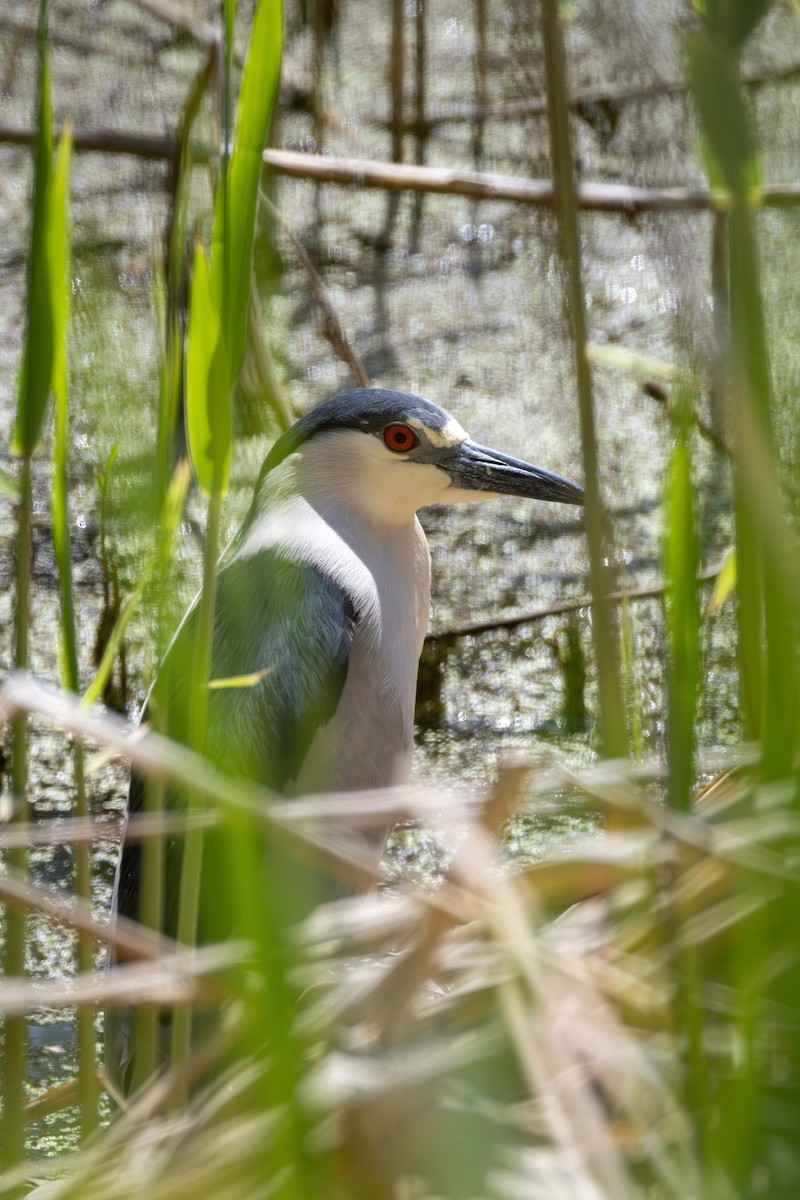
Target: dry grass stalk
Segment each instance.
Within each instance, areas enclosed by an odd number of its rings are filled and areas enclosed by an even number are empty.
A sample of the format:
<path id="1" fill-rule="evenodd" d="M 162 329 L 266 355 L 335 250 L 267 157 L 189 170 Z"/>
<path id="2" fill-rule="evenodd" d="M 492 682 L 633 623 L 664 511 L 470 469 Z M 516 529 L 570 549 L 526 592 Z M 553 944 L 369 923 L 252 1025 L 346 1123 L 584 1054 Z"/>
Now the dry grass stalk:
<path id="1" fill-rule="evenodd" d="M 465 832 L 439 889 L 345 899 L 319 908 L 299 930 L 293 982 L 299 997 L 294 1032 L 307 1048 L 296 1102 L 309 1126 L 307 1151 L 318 1175 L 320 1198 L 446 1195 L 437 1148 L 452 1136 L 474 1138 L 482 1173 L 474 1194 L 492 1196 L 593 1197 L 599 1200 L 640 1195 L 643 1176 L 659 1197 L 699 1194 L 701 1175 L 691 1151 L 691 1123 L 678 1095 L 682 1035 L 674 1020 L 676 956 L 693 946 L 718 956 L 752 913 L 766 910 L 784 878 L 794 878 L 779 843 L 787 827 L 778 788 L 755 788 L 741 765 L 704 790 L 693 813 L 664 810 L 640 784 L 658 777 L 658 767 L 605 763 L 580 771 L 531 771 L 530 763 L 514 760 L 491 791 L 476 796 L 402 788 L 391 794 L 300 798 L 292 809 L 270 797 L 265 832 L 291 827 L 290 850 L 319 849 L 323 860 L 366 878 L 372 870 L 351 861 L 360 843 L 345 826 L 368 828 L 394 814 L 419 819 L 433 813 Z M 264 1164 L 285 1133 L 285 1112 L 263 1102 L 273 1064 L 268 1047 L 251 1040 L 245 1057 L 235 1057 L 249 1027 L 236 985 L 225 1000 L 220 1028 L 177 1073 L 167 1071 L 119 1114 L 109 1130 L 33 1190 L 37 1200 L 74 1197 L 170 1200 L 201 1184 L 209 1198 L 280 1195 L 283 1187 Z M 221 1004 L 220 972 L 248 961 L 248 948 L 231 944 L 187 954 L 139 932 L 130 949 L 147 960 L 116 968 L 101 980 L 79 979 L 57 994 L 30 983 L 0 992 L 20 1013 L 29 1005 L 125 1000 Z M 526 870 L 511 874 L 498 866 L 498 835 L 510 815 L 542 804 L 553 785 L 567 783 L 600 810 L 618 814 L 614 833 L 593 833 L 550 851 Z M 36 710 L 43 693 L 49 715 L 122 751 L 128 744 L 119 726 L 62 705 L 24 680 L 15 680 L 11 698 Z M 704 1004 L 721 1029 L 737 1018 L 739 995 L 708 980 L 703 986 Z M 17 901 L 74 923 L 75 908 L 31 888 Z M 188 1109 L 175 1116 L 170 1105 L 189 1086 L 196 1088 Z M 155 751 L 146 738 L 130 750 L 152 767 Z M 794 1016 L 773 1003 L 767 1019 L 782 1028 Z M 157 771 L 185 770 L 181 757 L 158 761 Z M 729 756 L 746 762 L 747 748 Z"/>

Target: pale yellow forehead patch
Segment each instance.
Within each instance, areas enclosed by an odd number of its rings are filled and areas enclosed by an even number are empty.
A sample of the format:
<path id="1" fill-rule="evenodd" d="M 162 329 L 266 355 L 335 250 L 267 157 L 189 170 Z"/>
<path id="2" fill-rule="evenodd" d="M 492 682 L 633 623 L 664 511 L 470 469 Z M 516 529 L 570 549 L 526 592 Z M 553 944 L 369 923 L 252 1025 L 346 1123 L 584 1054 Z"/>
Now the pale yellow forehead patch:
<path id="1" fill-rule="evenodd" d="M 441 431 L 429 427 L 422 422 L 409 418 L 407 424 L 420 431 L 429 441 L 433 445 L 440 448 L 449 448 L 458 445 L 468 439 L 468 435 L 458 422 L 451 417 Z"/>

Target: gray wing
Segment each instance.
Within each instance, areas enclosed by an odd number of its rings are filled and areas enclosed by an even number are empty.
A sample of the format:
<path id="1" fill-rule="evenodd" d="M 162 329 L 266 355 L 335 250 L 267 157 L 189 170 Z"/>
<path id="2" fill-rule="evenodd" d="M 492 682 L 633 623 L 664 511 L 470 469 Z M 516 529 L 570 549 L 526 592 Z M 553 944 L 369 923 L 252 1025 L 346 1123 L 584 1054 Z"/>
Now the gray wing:
<path id="1" fill-rule="evenodd" d="M 219 575 L 211 677 L 220 680 L 264 672 L 263 678 L 252 686 L 215 689 L 210 693 L 209 719 L 210 757 L 227 773 L 258 781 L 280 792 L 297 776 L 316 731 L 334 715 L 346 680 L 349 653 L 358 617 L 354 604 L 345 590 L 310 564 L 295 563 L 270 551 L 231 562 Z"/>
<path id="2" fill-rule="evenodd" d="M 209 692 L 208 755 L 224 773 L 257 781 L 278 792 L 296 777 L 317 730 L 333 716 L 346 680 L 348 656 L 359 614 L 347 592 L 311 565 L 295 563 L 269 550 L 244 559 L 233 559 L 218 575 L 211 678 L 218 681 L 265 673 L 254 685 L 216 688 Z M 189 686 L 195 642 L 198 610 L 196 605 L 174 639 L 161 670 L 167 673 L 167 730 L 174 739 L 188 745 Z M 116 910 L 128 916 L 138 917 L 139 873 L 139 846 L 123 845 L 115 892 Z M 128 812 L 135 813 L 144 808 L 144 782 L 134 771 L 129 791 Z M 167 847 L 167 869 L 170 879 L 176 879 L 180 864 L 169 859 L 177 847 Z M 168 792 L 168 807 L 177 808 L 186 802 L 178 790 Z M 172 925 L 169 915 L 177 897 L 167 897 L 166 928 Z"/>
<path id="3" fill-rule="evenodd" d="M 281 792 L 296 776 L 317 730 L 334 715 L 346 679 L 350 647 L 359 615 L 347 593 L 311 565 L 295 563 L 269 550 L 243 559 L 232 559 L 217 576 L 211 679 L 220 680 L 264 674 L 254 685 L 210 689 L 208 716 L 208 755 L 226 775 L 248 778 Z M 166 698 L 166 729 L 174 740 L 189 744 L 189 690 L 198 616 L 197 605 L 183 623 L 162 663 L 158 696 Z M 220 876 L 225 860 L 212 838 L 208 838 L 203 862 L 213 864 L 201 883 L 201 941 L 224 936 L 230 931 L 230 913 L 217 899 L 227 885 Z M 122 1087 L 129 1085 L 133 1054 L 133 1015 L 130 1009 L 106 1013 L 106 1063 Z M 122 840 L 111 911 L 138 919 L 141 875 L 140 845 Z M 164 931 L 175 936 L 183 846 L 173 840 L 164 847 Z M 144 779 L 133 772 L 127 801 L 129 814 L 143 811 L 145 800 Z M 185 806 L 186 796 L 178 789 L 167 789 L 166 805 L 173 810 Z"/>

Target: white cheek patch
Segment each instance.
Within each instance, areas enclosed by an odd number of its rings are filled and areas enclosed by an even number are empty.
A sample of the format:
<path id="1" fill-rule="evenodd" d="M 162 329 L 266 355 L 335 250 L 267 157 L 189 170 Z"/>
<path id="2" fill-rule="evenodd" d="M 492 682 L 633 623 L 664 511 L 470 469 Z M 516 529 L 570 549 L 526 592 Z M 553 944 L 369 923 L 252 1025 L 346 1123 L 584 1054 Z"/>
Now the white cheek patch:
<path id="1" fill-rule="evenodd" d="M 441 430 L 436 430 L 419 421 L 409 418 L 406 424 L 419 431 L 430 444 L 438 448 L 451 448 L 460 444 L 468 439 L 468 435 L 456 420 L 451 417 Z"/>

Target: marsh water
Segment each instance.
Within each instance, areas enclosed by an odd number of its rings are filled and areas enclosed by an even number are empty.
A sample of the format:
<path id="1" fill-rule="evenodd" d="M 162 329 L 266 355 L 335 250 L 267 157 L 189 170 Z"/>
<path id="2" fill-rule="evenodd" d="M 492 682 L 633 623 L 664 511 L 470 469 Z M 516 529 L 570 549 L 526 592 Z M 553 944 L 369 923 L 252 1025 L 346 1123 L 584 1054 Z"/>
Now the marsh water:
<path id="1" fill-rule="evenodd" d="M 581 456 L 571 343 L 551 213 L 506 202 L 379 192 L 272 177 L 264 181 L 283 217 L 310 252 L 344 328 L 373 383 L 423 394 L 448 408 L 476 439 L 580 480 Z M 572 509 L 507 500 L 423 512 L 433 560 L 432 631 L 420 695 L 414 778 L 487 787 L 504 752 L 519 748 L 538 761 L 588 762 L 596 753 L 596 704 L 589 607 L 475 635 L 443 637 L 452 627 L 549 607 L 587 596 L 586 546 L 579 513 Z M 158 362 L 153 277 L 169 214 L 170 163 L 122 154 L 76 153 L 72 171 L 71 516 L 83 681 L 89 683 L 106 600 L 131 594 L 152 530 L 151 489 Z M 659 363 L 703 371 L 714 355 L 710 214 L 582 215 L 584 275 L 591 340 L 653 361 L 639 372 L 597 365 L 594 382 L 603 493 L 609 514 L 617 585 L 633 592 L 660 582 L 661 501 L 670 436 Z M 501 120 L 502 105 L 544 94 L 536 8 L 520 0 L 473 5 L 447 0 L 405 4 L 406 115 L 413 113 L 421 78 L 427 115 L 443 119 L 421 140 L 407 133 L 402 146 L 406 161 L 532 177 L 548 177 L 547 124 L 541 114 Z M 77 129 L 171 136 L 206 52 L 187 34 L 129 0 L 53 0 L 50 19 L 54 111 L 58 123 L 71 116 Z M 287 4 L 283 101 L 273 140 L 278 147 L 381 160 L 391 159 L 390 6 L 373 0 L 342 2 L 329 34 L 318 43 L 298 4 Z M 648 185 L 702 184 L 691 112 L 682 93 L 668 89 L 639 100 L 587 103 L 574 117 L 575 150 L 582 179 Z M 297 414 L 354 381 L 327 341 L 308 279 L 284 230 L 262 215 L 256 261 L 265 341 L 280 389 Z M 567 28 L 573 90 L 669 82 L 680 77 L 680 48 L 690 5 L 623 3 L 573 6 Z M 0 145 L 0 448 L 9 445 L 24 319 L 26 250 L 30 212 L 31 154 L 25 147 Z M 619 608 L 633 753 L 658 756 L 664 733 L 662 600 L 634 596 Z M 790 408 L 800 372 L 794 321 L 800 240 L 794 211 L 764 213 L 760 225 L 778 397 Z M 43 679 L 57 680 L 57 592 L 50 533 L 48 445 L 36 462 L 32 666 Z M 0 0 L 0 125 L 32 123 L 36 5 Z M 705 676 L 698 737 L 706 749 L 740 737 L 729 610 L 725 607 L 705 624 Z M 791 81 L 754 87 L 752 99 L 770 182 L 796 178 L 798 87 Z M 726 461 L 711 439 L 697 436 L 695 461 L 704 562 L 717 563 L 731 540 Z M 234 532 L 277 426 L 267 404 L 242 411 L 223 530 Z M 72 771 L 69 745 L 55 732 L 34 726 L 32 800 L 38 819 L 70 812 Z M 135 719 L 155 667 L 152 629 L 144 609 L 131 625 L 111 698 Z M 70 1077 L 74 1070 L 72 1025 L 60 1015 L 31 1023 L 31 1091 Z M 777 5 L 748 49 L 748 71 L 778 70 L 800 58 L 797 18 Z M 507 852 L 533 856 L 541 839 L 581 832 L 586 821 L 565 796 L 513 826 Z M 192 494 L 180 532 L 174 583 L 177 608 L 197 590 L 204 528 L 203 502 Z M 0 499 L 0 674 L 12 661 L 13 509 Z M 43 921 L 32 924 L 28 963 L 33 974 L 68 977 L 73 969 L 71 940 Z M 436 837 L 417 832 L 396 836 L 386 862 L 387 879 L 436 871 Z M 91 779 L 93 812 L 122 812 L 126 785 L 125 768 L 107 763 Z M 62 847 L 32 854 L 33 878 L 67 889 L 72 881 L 71 853 Z M 106 909 L 116 847 L 96 847 L 93 901 Z M 198 234 L 208 233 L 208 170 L 197 167 L 191 219 Z M 62 1117 L 32 1134 L 41 1154 L 64 1142 Z M 184 0 L 182 11 L 216 21 L 216 3 Z M 117 446 L 103 509 L 98 481 Z M 464 105 L 483 106 L 471 119 L 457 119 Z M 252 5 L 239 5 L 243 35 Z M 415 76 L 420 41 L 426 66 Z M 202 131 L 214 134 L 209 108 Z M 16 469 L 3 448 L 0 466 Z"/>

